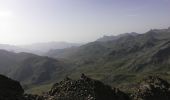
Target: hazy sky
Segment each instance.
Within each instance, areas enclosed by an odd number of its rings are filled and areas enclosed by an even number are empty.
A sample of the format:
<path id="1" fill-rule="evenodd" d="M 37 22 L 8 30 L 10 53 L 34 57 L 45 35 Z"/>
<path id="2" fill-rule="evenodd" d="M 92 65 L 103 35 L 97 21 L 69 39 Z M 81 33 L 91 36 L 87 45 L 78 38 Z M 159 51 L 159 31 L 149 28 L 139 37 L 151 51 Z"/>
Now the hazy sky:
<path id="1" fill-rule="evenodd" d="M 141 33 L 145 32 L 152 28 L 166 28 L 170 26 L 170 0 L 0 0 L 0 43 L 13 44 L 26 44 L 38 42 L 60 41 L 77 42 L 85 42 L 92 41 L 104 35 L 116 34 L 135 31 Z"/>

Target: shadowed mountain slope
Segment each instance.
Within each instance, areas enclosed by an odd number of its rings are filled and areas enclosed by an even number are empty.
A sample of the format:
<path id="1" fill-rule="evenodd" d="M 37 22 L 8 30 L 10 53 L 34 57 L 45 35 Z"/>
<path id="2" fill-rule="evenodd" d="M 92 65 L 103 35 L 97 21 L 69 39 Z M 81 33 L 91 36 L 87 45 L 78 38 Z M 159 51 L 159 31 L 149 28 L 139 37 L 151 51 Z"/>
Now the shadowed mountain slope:
<path id="1" fill-rule="evenodd" d="M 38 56 L 33 54 L 27 53 L 19 53 L 9 52 L 4 50 L 0 50 L 0 73 L 6 75 L 23 83 L 24 84 L 39 84 L 45 82 L 47 82 L 53 80 L 57 80 L 63 77 L 62 76 L 62 75 L 66 68 L 64 62 L 61 61 L 61 62 L 55 59 L 54 59 L 47 57 Z"/>

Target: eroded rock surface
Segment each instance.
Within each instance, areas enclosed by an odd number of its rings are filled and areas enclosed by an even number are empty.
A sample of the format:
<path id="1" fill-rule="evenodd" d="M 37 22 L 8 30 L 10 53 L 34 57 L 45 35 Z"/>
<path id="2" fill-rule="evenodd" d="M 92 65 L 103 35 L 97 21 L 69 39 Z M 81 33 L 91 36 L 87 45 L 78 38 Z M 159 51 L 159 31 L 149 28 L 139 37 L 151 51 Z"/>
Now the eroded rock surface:
<path id="1" fill-rule="evenodd" d="M 89 78 L 83 74 L 79 80 L 73 80 L 69 78 L 67 78 L 59 83 L 56 83 L 49 92 L 49 97 L 47 98 L 51 98 L 48 100 L 61 100 L 59 99 L 68 100 L 107 100 L 127 100 L 129 99 L 127 95 L 120 91 L 119 89 L 115 88 L 112 89 L 111 87 L 103 84 L 102 82 L 95 80 Z"/>
<path id="2" fill-rule="evenodd" d="M 138 88 L 139 88 L 133 95 L 134 100 L 170 100 L 170 84 L 166 81 L 162 79 L 157 76 L 150 76 L 146 78 L 140 83 L 140 84 Z"/>
<path id="3" fill-rule="evenodd" d="M 125 93 L 121 91 L 117 88 L 111 88 L 110 86 L 106 85 L 105 85 L 101 82 L 90 78 L 82 74 L 81 78 L 77 80 L 73 80 L 67 77 L 62 81 L 58 83 L 54 84 L 50 91 L 46 93 L 41 96 L 38 95 L 24 94 L 24 91 L 19 82 L 15 81 L 4 76 L 0 75 L 0 100 L 170 100 L 170 84 L 166 81 L 162 79 L 157 76 L 150 76 L 141 81 L 139 84 L 137 91 L 131 94 L 133 95 L 129 96 Z"/>

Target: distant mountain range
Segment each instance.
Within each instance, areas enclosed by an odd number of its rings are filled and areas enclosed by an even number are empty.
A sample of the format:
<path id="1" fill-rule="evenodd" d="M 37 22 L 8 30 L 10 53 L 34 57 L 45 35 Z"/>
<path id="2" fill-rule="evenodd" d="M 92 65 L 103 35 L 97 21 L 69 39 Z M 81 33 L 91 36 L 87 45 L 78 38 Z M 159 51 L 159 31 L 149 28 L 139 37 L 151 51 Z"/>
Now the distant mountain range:
<path id="1" fill-rule="evenodd" d="M 7 44 L 0 44 L 0 49 L 1 49 L 13 52 L 24 52 L 22 51 L 28 52 L 32 52 L 24 48 L 22 48 L 18 46 L 11 45 Z"/>
<path id="2" fill-rule="evenodd" d="M 80 46 L 81 44 L 76 43 L 60 42 L 49 42 L 45 43 L 38 43 L 26 45 L 16 45 L 18 46 L 5 44 L 0 44 L 0 49 L 1 49 L 14 52 L 27 52 L 36 54 L 41 55 L 42 55 L 47 52 L 54 49 L 61 49 L 73 47 Z"/>
<path id="3" fill-rule="evenodd" d="M 122 37 L 129 36 L 135 36 L 139 34 L 137 33 L 134 32 L 130 33 L 126 33 L 114 36 L 106 36 L 106 35 L 101 38 L 100 38 L 95 41 L 98 41 L 103 42 L 116 40 Z"/>
<path id="4" fill-rule="evenodd" d="M 47 57 L 38 56 L 33 54 L 27 53 L 16 53 L 3 50 L 0 50 L 0 73 L 4 75 L 8 76 L 23 83 L 24 84 L 38 84 L 46 82 L 52 80 L 59 80 L 62 75 L 68 68 L 67 69 L 65 68 L 66 66 L 63 61 L 58 61 L 58 60 Z"/>
<path id="5" fill-rule="evenodd" d="M 91 45 L 91 44 L 99 42 L 99 43 L 102 42 L 113 41 L 117 40 L 122 37 L 132 36 L 136 36 L 139 34 L 134 32 L 133 32 L 131 33 L 126 33 L 114 36 L 104 36 L 101 38 L 100 38 L 93 42 L 89 43 L 86 44 L 81 46 L 82 47 L 76 46 L 72 47 L 63 49 L 53 49 L 46 53 L 45 55 L 50 57 L 59 58 L 66 58 L 64 57 L 75 53 L 78 51 L 82 51 L 77 49 L 82 49 L 87 46 L 85 45 Z"/>
<path id="6" fill-rule="evenodd" d="M 35 51 L 35 53 L 39 53 L 42 54 L 54 49 L 63 49 L 67 48 L 80 46 L 82 44 L 75 43 L 61 42 L 49 42 L 45 43 L 37 43 L 28 45 L 24 45 L 20 47 L 27 49 L 31 51 Z"/>
<path id="7" fill-rule="evenodd" d="M 60 59 L 60 58 L 68 60 L 73 63 L 75 68 L 70 74 L 73 77 L 75 77 L 82 73 L 85 73 L 92 77 L 97 79 L 102 80 L 109 84 L 120 83 L 118 82 L 124 83 L 121 81 L 126 81 L 131 79 L 136 80 L 137 77 L 139 77 L 144 74 L 153 73 L 162 73 L 168 75 L 166 76 L 170 76 L 170 28 L 166 29 L 154 29 L 147 32 L 143 34 L 128 34 L 117 36 L 105 37 L 101 38 L 96 41 L 83 45 L 79 47 L 60 50 L 54 50 L 47 53 L 47 56 L 55 58 Z"/>
<path id="8" fill-rule="evenodd" d="M 85 73 L 86 75 L 104 82 L 111 85 L 123 85 L 121 84 L 127 85 L 134 82 L 138 81 L 141 77 L 147 74 L 158 74 L 163 76 L 170 81 L 170 28 L 166 29 L 154 29 L 147 32 L 143 34 L 132 33 L 128 33 L 116 36 L 105 36 L 93 42 L 88 43 L 80 46 L 76 44 L 61 46 L 57 45 L 55 50 L 55 44 L 47 46 L 48 44 L 38 47 L 39 44 L 32 46 L 28 46 L 27 49 L 32 48 L 46 48 L 51 48 L 42 52 L 50 50 L 46 54 L 45 52 L 44 56 L 39 56 L 34 54 L 28 53 L 18 53 L 10 52 L 14 50 L 7 51 L 3 50 L 0 50 L 0 73 L 8 76 L 19 81 L 23 84 L 33 85 L 48 84 L 61 80 L 64 76 L 69 76 L 74 79 L 79 77 L 81 73 Z M 35 49 L 40 50 L 42 49 Z"/>

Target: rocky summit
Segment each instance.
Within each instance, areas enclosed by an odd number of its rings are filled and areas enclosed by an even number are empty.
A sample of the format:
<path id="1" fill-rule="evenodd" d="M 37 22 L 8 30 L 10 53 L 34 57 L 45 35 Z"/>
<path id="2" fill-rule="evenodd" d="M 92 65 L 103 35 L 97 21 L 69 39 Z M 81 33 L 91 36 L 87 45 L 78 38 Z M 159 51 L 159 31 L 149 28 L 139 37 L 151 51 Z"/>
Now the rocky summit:
<path id="1" fill-rule="evenodd" d="M 157 76 L 150 76 L 146 78 L 140 83 L 140 84 L 137 91 L 134 93 L 133 98 L 135 100 L 170 100 L 170 84 L 166 81 L 162 79 Z"/>
<path id="2" fill-rule="evenodd" d="M 102 82 L 95 80 L 89 78 L 83 74 L 79 80 L 73 80 L 69 78 L 67 78 L 59 83 L 56 83 L 49 92 L 49 94 L 48 98 L 51 98 L 48 100 L 107 100 L 127 100 L 129 99 L 127 95 L 120 91 L 119 89 L 115 88 L 112 89 L 111 87 L 103 84 Z"/>
<path id="3" fill-rule="evenodd" d="M 82 74 L 81 78 L 77 80 L 73 80 L 67 77 L 62 81 L 58 83 L 54 84 L 50 91 L 40 96 L 39 95 L 25 94 L 24 95 L 24 91 L 19 82 L 15 81 L 4 76 L 0 75 L 0 100 L 170 100 L 170 84 L 166 81 L 162 79 L 157 76 L 150 76 L 143 79 L 138 85 L 135 92 L 130 94 L 122 92 L 117 88 L 111 88 L 110 86 L 106 85 L 99 81 L 90 78 Z"/>

